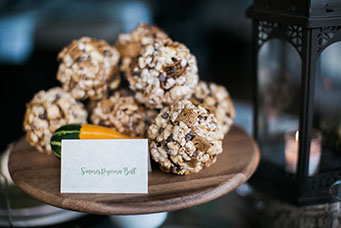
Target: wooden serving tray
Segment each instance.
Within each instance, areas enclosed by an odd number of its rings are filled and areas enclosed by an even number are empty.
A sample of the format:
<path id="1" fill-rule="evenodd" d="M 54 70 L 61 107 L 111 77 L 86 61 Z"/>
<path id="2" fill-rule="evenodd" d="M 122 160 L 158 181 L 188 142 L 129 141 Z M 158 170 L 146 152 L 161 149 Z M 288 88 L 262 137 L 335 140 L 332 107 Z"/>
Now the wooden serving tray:
<path id="1" fill-rule="evenodd" d="M 260 156 L 258 148 L 254 140 L 243 130 L 239 127 L 233 126 L 229 133 L 225 137 L 223 144 L 223 153 L 219 155 L 216 163 L 196 174 L 185 176 L 163 173 L 157 168 L 153 168 L 153 170 L 149 175 L 149 194 L 77 194 L 73 193 L 63 194 L 60 193 L 60 160 L 52 155 L 46 155 L 38 152 L 32 147 L 22 138 L 17 142 L 10 155 L 9 162 L 9 171 L 15 184 L 28 194 L 37 199 L 48 204 L 66 209 L 97 214 L 140 214 L 161 212 L 181 209 L 204 203 L 215 199 L 232 191 L 240 185 L 248 180 L 255 170 L 258 164 Z"/>

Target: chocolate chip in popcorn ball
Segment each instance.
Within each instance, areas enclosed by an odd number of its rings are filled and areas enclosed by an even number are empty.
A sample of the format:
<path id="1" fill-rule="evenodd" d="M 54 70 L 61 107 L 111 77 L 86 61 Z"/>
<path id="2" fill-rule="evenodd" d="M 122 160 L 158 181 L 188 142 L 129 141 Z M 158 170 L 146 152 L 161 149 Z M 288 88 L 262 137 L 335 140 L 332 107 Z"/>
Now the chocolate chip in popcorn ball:
<path id="1" fill-rule="evenodd" d="M 233 103 L 231 98 L 228 92 L 224 86 L 221 86 L 211 82 L 211 83 L 200 81 L 196 87 L 194 93 L 192 97 L 192 102 L 198 104 L 202 104 L 209 108 L 212 113 L 214 113 L 217 119 L 217 122 L 224 134 L 228 132 L 230 128 L 233 123 L 235 115 L 235 111 Z"/>
<path id="2" fill-rule="evenodd" d="M 188 100 L 178 102 L 174 105 L 164 107 L 157 116 L 148 130 L 149 145 L 149 149 L 152 159 L 160 164 L 161 171 L 170 172 L 181 175 L 185 175 L 197 173 L 205 167 L 208 167 L 216 161 L 218 154 L 222 153 L 222 140 L 224 136 L 217 124 L 215 116 L 209 112 L 206 108 L 200 105 L 196 105 Z"/>
<path id="3" fill-rule="evenodd" d="M 194 91 L 194 89 L 198 82 L 198 70 L 195 56 L 191 54 L 188 48 L 183 44 L 166 39 L 168 40 L 157 40 L 154 44 L 148 45 L 142 49 L 140 54 L 134 61 L 129 73 L 126 75 L 131 89 L 136 92 L 135 96 L 137 101 L 144 104 L 148 107 L 161 108 L 166 105 L 171 105 L 181 100 L 190 98 Z"/>
<path id="4" fill-rule="evenodd" d="M 84 37 L 78 40 L 75 40 L 61 51 L 58 56 L 58 60 L 61 62 L 57 74 L 57 78 L 62 84 L 64 90 L 70 92 L 74 98 L 81 100 L 89 98 L 93 100 L 99 99 L 106 96 L 109 84 L 113 89 L 118 87 L 120 80 L 118 72 L 118 64 L 120 56 L 118 51 L 103 40 L 98 40 L 87 37 Z"/>
<path id="5" fill-rule="evenodd" d="M 77 101 L 68 93 L 58 87 L 56 87 L 46 91 L 39 91 L 27 105 L 26 112 L 23 125 L 26 132 L 26 139 L 30 144 L 30 145 L 35 147 L 41 152 L 51 154 L 50 139 L 55 130 L 63 125 L 71 123 L 86 123 L 87 116 L 87 112 L 84 107 L 83 104 Z"/>
<path id="6" fill-rule="evenodd" d="M 157 114 L 156 110 L 152 109 L 147 109 L 142 105 L 137 103 L 134 97 L 133 92 L 127 89 L 121 89 L 121 90 L 114 92 L 114 94 L 108 98 L 100 100 L 97 104 L 93 111 L 91 115 L 91 119 L 92 123 L 99 125 L 106 126 L 114 129 L 119 132 L 133 137 L 138 136 L 147 137 L 147 130 L 149 126 L 154 119 Z"/>
<path id="7" fill-rule="evenodd" d="M 115 44 L 115 46 L 121 55 L 121 61 L 120 70 L 125 72 L 129 70 L 133 58 L 137 57 L 139 55 L 141 48 L 154 43 L 158 39 L 167 39 L 168 35 L 159 28 L 157 26 L 151 25 L 144 23 L 142 23 L 129 33 L 121 34 L 119 35 L 118 40 Z"/>

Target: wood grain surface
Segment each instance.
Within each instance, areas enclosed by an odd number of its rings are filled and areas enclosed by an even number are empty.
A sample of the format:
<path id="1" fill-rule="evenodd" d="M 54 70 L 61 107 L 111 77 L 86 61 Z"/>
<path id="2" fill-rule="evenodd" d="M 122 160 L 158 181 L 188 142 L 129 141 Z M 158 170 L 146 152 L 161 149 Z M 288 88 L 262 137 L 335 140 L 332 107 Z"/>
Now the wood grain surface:
<path id="1" fill-rule="evenodd" d="M 33 197 L 45 203 L 66 209 L 97 214 L 142 214 L 176 210 L 201 204 L 215 199 L 232 191 L 247 180 L 254 172 L 258 164 L 260 155 L 257 145 L 251 137 L 243 130 L 239 127 L 233 126 L 229 133 L 226 135 L 223 144 L 223 153 L 219 155 L 216 163 L 196 174 L 184 176 L 162 173 L 157 167 L 153 167 L 153 171 L 149 175 L 149 194 L 73 194 L 60 194 L 60 160 L 52 155 L 46 155 L 38 152 L 25 141 L 24 137 L 19 140 L 11 152 L 9 160 L 9 170 L 13 180 L 17 186 Z"/>

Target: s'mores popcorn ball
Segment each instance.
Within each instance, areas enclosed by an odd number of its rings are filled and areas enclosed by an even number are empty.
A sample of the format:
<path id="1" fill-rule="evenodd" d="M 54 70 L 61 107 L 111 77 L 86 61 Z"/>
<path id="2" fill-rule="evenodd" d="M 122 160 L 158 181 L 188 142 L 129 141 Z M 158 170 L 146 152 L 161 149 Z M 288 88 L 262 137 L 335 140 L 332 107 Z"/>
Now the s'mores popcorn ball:
<path id="1" fill-rule="evenodd" d="M 76 100 L 68 93 L 58 87 L 49 89 L 48 91 L 39 91 L 27 105 L 23 126 L 26 132 L 26 139 L 30 144 L 30 145 L 35 147 L 41 152 L 51 154 L 50 139 L 55 130 L 63 125 L 73 123 L 86 123 L 87 116 L 87 112 L 84 107 L 83 104 Z"/>
<path id="2" fill-rule="evenodd" d="M 129 70 L 133 59 L 138 56 L 142 48 L 148 45 L 153 44 L 156 40 L 161 39 L 167 39 L 168 35 L 156 26 L 147 24 L 146 23 L 142 23 L 129 33 L 124 33 L 119 35 L 118 40 L 115 44 L 115 46 L 120 53 L 121 57 L 121 61 L 120 70 L 125 72 Z"/>
<path id="3" fill-rule="evenodd" d="M 157 114 L 156 110 L 152 109 L 147 109 L 142 105 L 136 102 L 133 93 L 127 89 L 121 89 L 121 90 L 114 92 L 114 94 L 108 98 L 103 99 L 98 102 L 91 115 L 91 120 L 93 124 L 109 127 L 123 134 L 128 135 L 133 137 L 137 136 L 146 137 L 147 135 L 147 130 L 149 126 L 154 119 Z"/>
<path id="4" fill-rule="evenodd" d="M 179 102 L 172 106 L 163 108 L 157 116 L 155 120 L 148 130 L 149 148 L 152 159 L 160 164 L 161 171 L 170 172 L 181 175 L 197 173 L 205 167 L 208 167 L 216 161 L 217 157 L 222 151 L 222 141 L 224 136 L 217 123 L 215 116 L 208 110 L 204 107 L 200 105 L 194 105 L 190 100 L 185 100 Z"/>
<path id="5" fill-rule="evenodd" d="M 151 44 L 141 49 L 140 55 L 133 62 L 129 72 L 126 76 L 129 82 L 129 86 L 135 93 L 135 97 L 138 102 L 142 103 L 151 108 L 162 108 L 166 105 L 171 105 L 177 102 L 191 97 L 198 82 L 198 71 L 197 62 L 195 56 L 191 54 L 188 48 L 183 44 L 167 39 L 165 40 L 158 40 Z"/>
<path id="6" fill-rule="evenodd" d="M 217 122 L 224 134 L 228 132 L 233 123 L 235 115 L 235 109 L 231 98 L 228 92 L 225 87 L 216 84 L 211 82 L 210 83 L 202 81 L 200 81 L 196 87 L 192 99 L 193 102 L 202 104 L 208 107 L 212 113 L 217 117 Z"/>
<path id="7" fill-rule="evenodd" d="M 103 40 L 98 40 L 87 37 L 84 37 L 78 40 L 75 40 L 61 51 L 58 56 L 58 60 L 61 62 L 57 74 L 57 78 L 62 84 L 63 90 L 70 92 L 73 97 L 80 100 L 84 100 L 88 98 L 95 100 L 103 98 L 107 93 L 110 84 L 115 86 L 113 87 L 118 87 L 120 79 L 118 73 L 118 64 L 120 57 L 119 52 L 113 47 Z"/>

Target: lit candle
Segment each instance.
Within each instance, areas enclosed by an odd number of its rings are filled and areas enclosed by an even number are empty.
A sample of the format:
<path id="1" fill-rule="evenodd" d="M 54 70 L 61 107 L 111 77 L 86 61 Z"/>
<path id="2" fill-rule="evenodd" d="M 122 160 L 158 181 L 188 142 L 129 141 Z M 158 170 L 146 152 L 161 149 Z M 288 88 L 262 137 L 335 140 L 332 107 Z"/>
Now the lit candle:
<path id="1" fill-rule="evenodd" d="M 296 173 L 296 170 L 298 158 L 299 132 L 297 131 L 290 131 L 292 132 L 287 132 L 285 135 L 285 152 L 286 166 L 286 170 L 291 173 Z M 309 167 L 309 177 L 317 172 L 320 161 L 321 155 L 321 135 L 318 130 L 314 130 L 312 131 L 311 140 L 310 150 Z"/>

